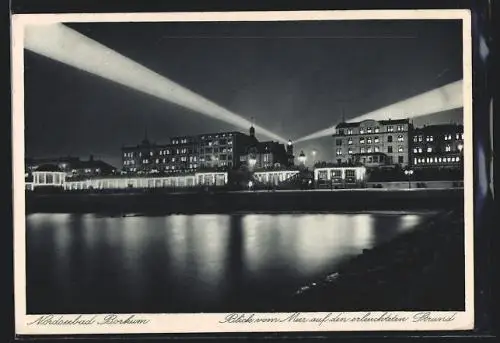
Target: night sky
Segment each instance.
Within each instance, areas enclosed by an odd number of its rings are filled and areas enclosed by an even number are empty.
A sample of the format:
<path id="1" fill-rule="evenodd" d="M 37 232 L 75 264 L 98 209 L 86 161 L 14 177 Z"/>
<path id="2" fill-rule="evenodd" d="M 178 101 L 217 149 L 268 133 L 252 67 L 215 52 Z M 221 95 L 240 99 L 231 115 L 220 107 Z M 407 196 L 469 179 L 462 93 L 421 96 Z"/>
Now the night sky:
<path id="1" fill-rule="evenodd" d="M 415 21 L 356 21 L 248 23 L 109 23 L 67 24 L 72 28 L 246 118 L 254 117 L 257 124 L 292 140 L 336 124 L 342 119 L 342 113 L 348 119 L 446 84 L 462 78 L 462 30 L 460 21 Z M 86 159 L 91 154 L 120 167 L 121 145 L 134 145 L 143 140 L 146 128 L 150 140 L 165 144 L 170 136 L 206 133 L 236 129 L 230 125 L 130 89 L 25 50 L 25 122 L 26 155 L 30 157 L 79 156 Z M 318 160 L 333 159 L 332 137 L 301 143 L 295 150 L 318 150 Z M 453 122 L 462 122 L 462 109 L 414 119 L 416 125 Z"/>

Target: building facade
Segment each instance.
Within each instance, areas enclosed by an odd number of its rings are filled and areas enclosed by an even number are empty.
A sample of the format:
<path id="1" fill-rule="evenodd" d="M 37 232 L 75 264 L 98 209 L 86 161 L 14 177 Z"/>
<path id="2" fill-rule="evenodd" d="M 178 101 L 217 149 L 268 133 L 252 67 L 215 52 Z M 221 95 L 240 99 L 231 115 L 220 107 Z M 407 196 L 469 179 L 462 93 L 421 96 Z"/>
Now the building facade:
<path id="1" fill-rule="evenodd" d="M 443 124 L 441 125 L 430 125 L 414 129 L 412 138 L 411 159 L 413 167 L 418 168 L 427 168 L 431 167 L 440 168 L 455 168 L 460 166 L 463 161 L 463 125 L 451 124 Z"/>
<path id="2" fill-rule="evenodd" d="M 392 165 L 408 166 L 410 162 L 410 140 L 412 129 L 412 125 L 408 119 L 400 120 L 383 120 L 381 121 L 369 120 L 351 123 L 341 123 L 337 125 L 335 134 L 333 135 L 334 147 L 334 162 L 339 165 L 348 164 L 359 164 L 369 166 Z"/>
<path id="3" fill-rule="evenodd" d="M 249 135 L 234 131 L 230 132 L 210 133 L 191 136 L 185 136 L 171 137 L 169 144 L 160 144 L 152 143 L 146 137 L 139 145 L 122 147 L 122 170 L 127 173 L 191 173 L 208 169 L 224 169 L 229 170 L 239 168 L 241 163 L 240 156 L 246 154 L 249 146 L 258 142 L 255 137 L 255 131 L 252 126 Z"/>
<path id="4" fill-rule="evenodd" d="M 252 170 L 267 169 L 291 167 L 293 164 L 290 159 L 290 147 L 287 151 L 284 144 L 273 141 L 267 141 L 265 142 L 256 142 L 248 146 L 247 150 L 240 157 L 240 161 L 241 165 L 245 166 Z"/>

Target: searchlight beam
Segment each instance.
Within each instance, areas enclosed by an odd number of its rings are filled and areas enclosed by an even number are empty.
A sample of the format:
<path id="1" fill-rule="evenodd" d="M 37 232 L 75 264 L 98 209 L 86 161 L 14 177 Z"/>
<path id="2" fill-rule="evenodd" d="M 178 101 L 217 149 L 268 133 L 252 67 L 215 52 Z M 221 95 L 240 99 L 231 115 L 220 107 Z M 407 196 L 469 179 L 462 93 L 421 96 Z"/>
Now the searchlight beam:
<path id="1" fill-rule="evenodd" d="M 164 100 L 246 130 L 253 124 L 243 117 L 224 108 L 194 92 L 99 43 L 58 22 L 57 24 L 31 25 L 25 27 L 24 45 L 26 49 L 60 62 L 101 77 Z M 258 126 L 254 126 L 262 135 L 283 142 L 287 141 L 283 138 L 270 131 Z"/>
<path id="2" fill-rule="evenodd" d="M 377 120 L 392 119 L 405 119 L 411 117 L 418 117 L 463 107 L 463 81 L 459 80 L 441 87 L 373 111 L 348 120 L 346 122 L 357 122 L 369 119 Z M 336 125 L 328 128 L 311 134 L 295 140 L 296 143 L 328 136 L 334 134 Z"/>

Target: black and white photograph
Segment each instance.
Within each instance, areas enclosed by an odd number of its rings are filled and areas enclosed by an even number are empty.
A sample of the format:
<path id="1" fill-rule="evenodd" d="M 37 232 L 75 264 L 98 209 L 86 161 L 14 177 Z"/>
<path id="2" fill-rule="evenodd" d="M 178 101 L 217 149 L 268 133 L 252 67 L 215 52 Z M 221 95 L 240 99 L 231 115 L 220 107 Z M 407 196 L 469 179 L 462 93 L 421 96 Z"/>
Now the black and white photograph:
<path id="1" fill-rule="evenodd" d="M 468 329 L 473 327 L 472 222 L 472 146 L 470 14 L 466 11 L 358 11 L 202 13 L 16 15 L 13 19 L 13 122 L 16 271 L 16 330 L 25 334 L 152 332 L 196 332 L 318 330 L 420 330 Z M 187 316 L 198 316 L 199 321 L 186 321 Z"/>

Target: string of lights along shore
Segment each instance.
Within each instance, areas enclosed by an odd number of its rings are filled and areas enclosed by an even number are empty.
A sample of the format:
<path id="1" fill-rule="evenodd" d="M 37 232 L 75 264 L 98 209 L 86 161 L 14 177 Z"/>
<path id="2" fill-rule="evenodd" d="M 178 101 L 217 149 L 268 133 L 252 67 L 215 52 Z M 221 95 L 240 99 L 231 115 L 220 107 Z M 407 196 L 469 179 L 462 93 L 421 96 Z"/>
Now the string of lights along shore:
<path id="1" fill-rule="evenodd" d="M 60 23 L 32 25 L 26 27 L 24 44 L 26 49 L 57 61 L 150 95 L 186 108 L 209 117 L 225 122 L 245 130 L 252 125 L 264 136 L 283 142 L 288 140 L 273 132 L 257 125 L 237 114 L 221 106 L 132 60 Z M 400 119 L 423 116 L 463 107 L 463 81 L 459 80 L 415 96 L 389 105 L 347 120 L 347 122 L 357 122 L 367 119 L 379 120 L 388 118 L 395 119 Z M 306 141 L 332 135 L 335 131 L 335 125 L 294 140 L 295 143 Z"/>

